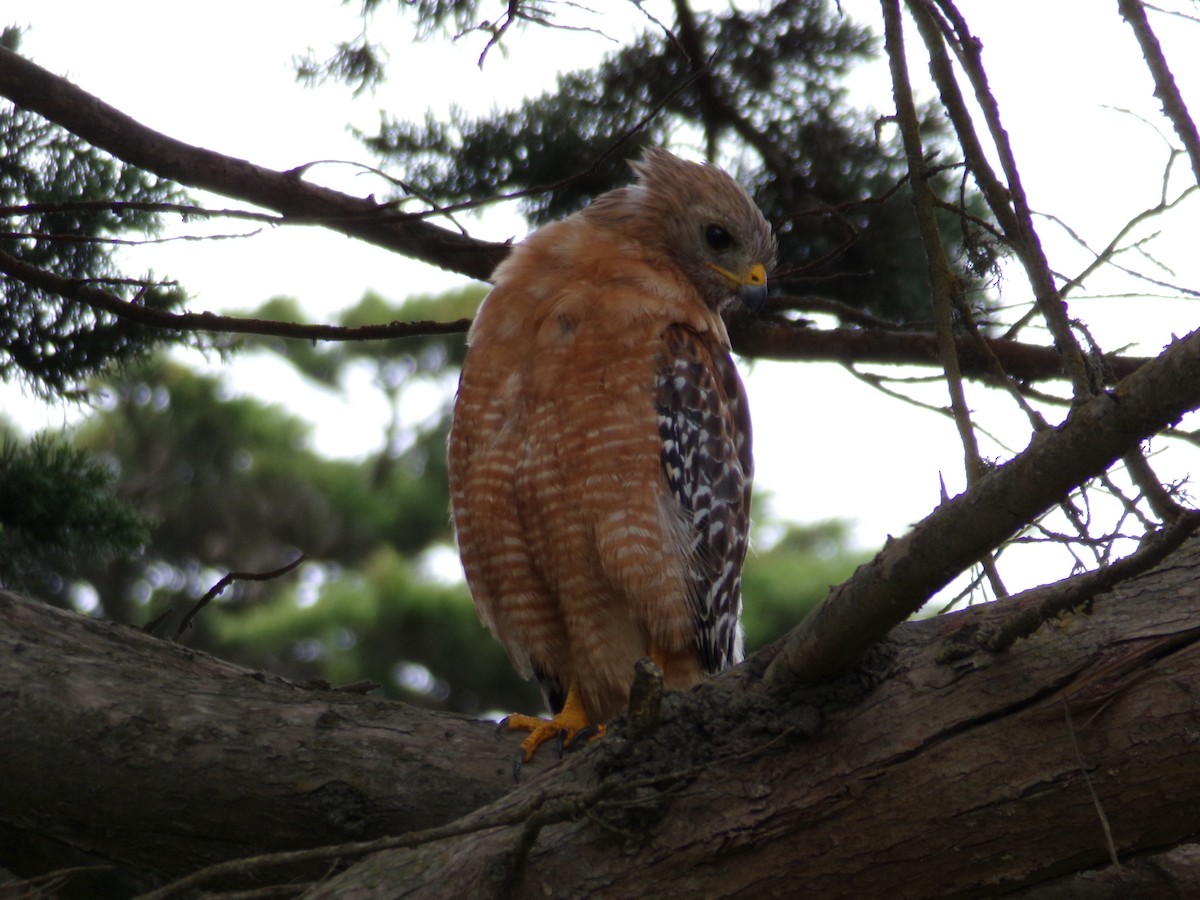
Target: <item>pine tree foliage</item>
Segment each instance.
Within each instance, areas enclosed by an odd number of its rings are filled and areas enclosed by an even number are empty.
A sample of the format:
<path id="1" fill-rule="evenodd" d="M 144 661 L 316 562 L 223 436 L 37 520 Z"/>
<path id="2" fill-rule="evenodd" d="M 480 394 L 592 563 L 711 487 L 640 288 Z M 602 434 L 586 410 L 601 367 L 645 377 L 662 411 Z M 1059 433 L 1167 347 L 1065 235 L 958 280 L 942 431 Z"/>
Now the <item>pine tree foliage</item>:
<path id="1" fill-rule="evenodd" d="M 132 555 L 147 538 L 150 523 L 118 497 L 115 474 L 100 462 L 56 436 L 43 435 L 26 442 L 7 435 L 0 442 L 0 587 L 14 587 L 41 592 L 66 589 L 70 578 L 80 572 L 87 563 L 105 565 L 116 555 Z"/>
<path id="2" fill-rule="evenodd" d="M 775 284 L 799 295 L 818 285 L 824 295 L 902 322 L 928 322 L 928 285 L 904 174 L 903 154 L 891 128 L 875 128 L 878 113 L 850 105 L 843 80 L 852 68 L 869 64 L 881 50 L 875 37 L 821 0 L 784 0 L 755 13 L 729 9 L 693 14 L 686 3 L 675 4 L 680 16 L 671 33 L 648 28 L 638 40 L 608 56 L 597 68 L 562 74 L 553 90 L 478 119 L 457 110 L 448 121 L 405 122 L 385 115 L 378 133 L 364 138 L 368 147 L 438 204 L 479 203 L 499 195 L 520 194 L 524 211 L 534 225 L 572 213 L 597 195 L 630 180 L 625 162 L 650 145 L 691 146 L 734 170 L 772 221 L 780 241 L 780 272 Z M 485 4 L 428 2 L 417 4 L 418 21 L 426 27 L 464 27 L 473 15 L 486 16 Z M 964 232 L 960 218 L 946 212 L 941 218 L 945 242 L 956 258 L 980 243 L 977 235 Z M 547 21 L 554 4 L 516 4 L 527 21 Z M 947 134 L 943 122 L 930 118 L 925 124 L 933 143 Z M 978 200 L 967 190 L 967 207 L 978 210 Z"/>
<path id="3" fill-rule="evenodd" d="M 108 283 L 126 280 L 114 257 L 115 241 L 125 234 L 141 238 L 158 232 L 160 219 L 144 205 L 183 201 L 185 195 L 178 187 L 115 159 L 35 115 L 4 102 L 0 104 L 0 204 L 6 220 L 0 239 L 0 250 L 22 261 L 65 278 Z M 0 280 L 0 379 L 19 377 L 41 394 L 62 394 L 78 388 L 81 382 L 109 367 L 138 359 L 153 347 L 180 340 L 180 335 L 146 328 L 91 309 L 10 278 Z M 139 302 L 151 308 L 172 308 L 184 300 L 180 288 L 147 275 L 140 279 Z M 19 42 L 19 30 L 8 28 L 0 36 L 0 45 L 14 50 Z"/>

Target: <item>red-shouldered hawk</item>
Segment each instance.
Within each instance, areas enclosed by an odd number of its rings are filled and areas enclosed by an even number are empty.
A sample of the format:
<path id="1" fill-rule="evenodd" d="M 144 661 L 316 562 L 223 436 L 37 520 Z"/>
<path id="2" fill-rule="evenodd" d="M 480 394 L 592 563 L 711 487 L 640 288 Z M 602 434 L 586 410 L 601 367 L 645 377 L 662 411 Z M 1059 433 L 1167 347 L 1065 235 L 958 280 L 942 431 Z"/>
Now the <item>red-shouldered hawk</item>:
<path id="1" fill-rule="evenodd" d="M 495 272 L 494 285 L 470 331 L 450 435 L 449 466 L 453 516 L 466 577 L 481 620 L 494 632 L 521 673 L 539 680 L 555 718 L 510 717 L 509 726 L 533 731 L 522 745 L 525 761 L 542 742 L 565 730 L 567 742 L 588 725 L 604 723 L 627 703 L 635 661 L 648 655 L 662 666 L 667 688 L 683 689 L 741 659 L 740 581 L 747 544 L 752 467 L 749 414 L 743 387 L 734 365 L 720 311 L 738 297 L 756 312 L 766 299 L 766 273 L 775 258 L 775 241 L 761 212 L 732 178 L 713 166 L 688 162 L 657 148 L 633 165 L 636 183 L 604 194 L 579 213 L 537 230 L 516 246 Z"/>

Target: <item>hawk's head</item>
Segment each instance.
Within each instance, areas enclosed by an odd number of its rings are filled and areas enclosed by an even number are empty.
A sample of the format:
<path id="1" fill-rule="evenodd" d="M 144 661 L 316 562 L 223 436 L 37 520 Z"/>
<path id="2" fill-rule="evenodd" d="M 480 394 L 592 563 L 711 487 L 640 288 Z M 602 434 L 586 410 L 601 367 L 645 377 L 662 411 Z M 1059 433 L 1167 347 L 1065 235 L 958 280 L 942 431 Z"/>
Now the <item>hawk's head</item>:
<path id="1" fill-rule="evenodd" d="M 638 182 L 619 192 L 624 205 L 631 206 L 629 224 L 643 241 L 656 247 L 679 266 L 713 310 L 722 310 L 735 295 L 756 313 L 766 303 L 766 275 L 775 262 L 776 243 L 766 219 L 750 197 L 729 175 L 712 165 L 686 161 L 660 148 L 649 149 L 641 161 L 630 162 Z"/>

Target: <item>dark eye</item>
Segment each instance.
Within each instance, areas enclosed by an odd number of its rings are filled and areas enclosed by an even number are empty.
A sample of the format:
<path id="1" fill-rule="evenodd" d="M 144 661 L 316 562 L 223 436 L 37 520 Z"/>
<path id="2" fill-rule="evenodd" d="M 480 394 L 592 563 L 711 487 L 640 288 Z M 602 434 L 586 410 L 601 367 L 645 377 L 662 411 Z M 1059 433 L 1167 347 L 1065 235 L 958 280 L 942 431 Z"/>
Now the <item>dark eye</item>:
<path id="1" fill-rule="evenodd" d="M 706 241 L 711 248 L 718 251 L 727 249 L 733 245 L 733 238 L 722 226 L 711 224 L 705 227 L 705 237 Z"/>

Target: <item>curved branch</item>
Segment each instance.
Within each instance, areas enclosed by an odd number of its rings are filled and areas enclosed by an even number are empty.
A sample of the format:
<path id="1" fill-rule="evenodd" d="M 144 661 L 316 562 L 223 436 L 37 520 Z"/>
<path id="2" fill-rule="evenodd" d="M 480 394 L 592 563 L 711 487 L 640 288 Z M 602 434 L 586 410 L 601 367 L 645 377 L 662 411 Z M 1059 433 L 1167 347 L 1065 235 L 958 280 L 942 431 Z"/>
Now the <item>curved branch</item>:
<path id="1" fill-rule="evenodd" d="M 396 217 L 394 211 L 368 198 L 355 197 L 301 180 L 303 169 L 281 172 L 179 141 L 149 128 L 63 78 L 53 74 L 7 49 L 0 48 L 0 93 L 19 106 L 36 113 L 128 163 L 182 184 L 242 200 L 280 213 L 288 220 L 317 221 L 336 231 L 425 262 L 484 281 L 507 252 L 508 246 L 475 239 L 419 220 Z"/>

